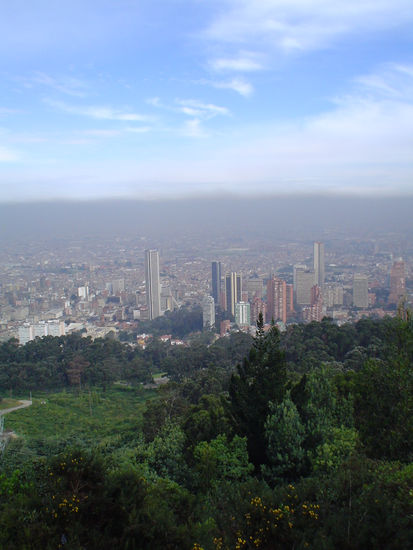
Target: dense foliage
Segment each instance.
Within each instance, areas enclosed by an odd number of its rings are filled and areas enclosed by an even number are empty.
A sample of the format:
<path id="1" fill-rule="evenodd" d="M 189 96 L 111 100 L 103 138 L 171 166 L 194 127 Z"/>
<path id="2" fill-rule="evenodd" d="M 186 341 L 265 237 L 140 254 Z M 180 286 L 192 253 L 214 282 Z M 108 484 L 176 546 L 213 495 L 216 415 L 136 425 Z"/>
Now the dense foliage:
<path id="1" fill-rule="evenodd" d="M 240 333 L 213 343 L 208 334 L 193 338 L 188 347 L 175 347 L 155 339 L 144 350 L 109 339 L 95 341 L 77 336 L 38 339 L 21 348 L 14 340 L 0 345 L 0 387 L 4 394 L 37 389 L 62 392 L 46 394 L 31 407 L 8 415 L 5 423 L 21 436 L 9 443 L 0 461 L 0 548 L 16 549 L 186 549 L 190 550 L 287 549 L 403 549 L 413 547 L 413 323 L 408 314 L 403 319 L 367 320 L 339 327 L 327 318 L 322 322 L 292 326 L 281 336 L 274 326 L 266 334 L 260 321 L 254 340 Z M 160 371 L 167 374 L 170 381 L 156 390 L 144 390 L 139 386 Z M 69 430 L 62 417 L 78 427 Z"/>

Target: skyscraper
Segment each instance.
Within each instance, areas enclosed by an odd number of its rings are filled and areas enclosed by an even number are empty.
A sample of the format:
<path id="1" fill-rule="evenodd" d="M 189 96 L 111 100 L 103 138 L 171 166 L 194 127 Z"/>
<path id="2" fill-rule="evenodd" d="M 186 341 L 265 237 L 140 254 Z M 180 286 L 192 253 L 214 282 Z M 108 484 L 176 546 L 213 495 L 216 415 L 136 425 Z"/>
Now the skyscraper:
<path id="1" fill-rule="evenodd" d="M 286 323 L 287 317 L 287 285 L 285 281 L 277 277 L 274 276 L 267 281 L 267 321 L 271 322 L 272 320 Z"/>
<path id="2" fill-rule="evenodd" d="M 239 275 L 235 272 L 231 272 L 226 274 L 225 281 L 225 290 L 226 306 L 226 310 L 230 312 L 235 317 L 235 307 L 236 303 L 241 302 L 242 296 L 242 286 L 241 275 Z"/>
<path id="3" fill-rule="evenodd" d="M 220 300 L 221 286 L 221 263 L 213 260 L 212 265 L 212 296 L 216 304 L 219 304 Z"/>
<path id="4" fill-rule="evenodd" d="M 318 242 L 314 242 L 314 264 L 313 264 L 315 275 L 315 283 L 322 289 L 324 285 L 325 279 L 325 270 L 324 247 L 324 243 Z"/>
<path id="5" fill-rule="evenodd" d="M 215 307 L 214 298 L 211 296 L 205 296 L 202 303 L 203 317 L 203 328 L 210 328 L 214 327 L 215 323 Z"/>
<path id="6" fill-rule="evenodd" d="M 250 324 L 250 304 L 247 302 L 240 301 L 242 302 L 238 302 L 235 306 L 235 320 L 237 325 L 241 327 L 244 326 L 249 326 Z"/>
<path id="7" fill-rule="evenodd" d="M 314 270 L 310 270 L 296 269 L 296 303 L 299 305 L 307 305 L 311 304 L 311 289 L 316 283 L 315 274 Z"/>
<path id="8" fill-rule="evenodd" d="M 368 276 L 361 274 L 355 274 L 353 280 L 353 306 L 361 308 L 367 308 L 369 304 L 368 295 Z"/>
<path id="9" fill-rule="evenodd" d="M 149 250 L 145 250 L 145 271 L 146 293 L 146 297 L 149 316 L 149 321 L 161 315 L 160 285 L 159 266 L 159 254 L 157 250 Z"/>
<path id="10" fill-rule="evenodd" d="M 262 299 L 262 298 L 257 297 L 253 298 L 253 299 L 251 303 L 250 312 L 250 318 L 251 324 L 255 325 L 259 317 L 260 312 L 262 314 L 264 319 L 266 319 L 266 304 Z"/>
<path id="11" fill-rule="evenodd" d="M 393 263 L 390 275 L 390 294 L 388 300 L 389 304 L 398 304 L 400 300 L 405 294 L 406 290 L 405 281 L 405 265 L 403 260 L 400 258 Z"/>

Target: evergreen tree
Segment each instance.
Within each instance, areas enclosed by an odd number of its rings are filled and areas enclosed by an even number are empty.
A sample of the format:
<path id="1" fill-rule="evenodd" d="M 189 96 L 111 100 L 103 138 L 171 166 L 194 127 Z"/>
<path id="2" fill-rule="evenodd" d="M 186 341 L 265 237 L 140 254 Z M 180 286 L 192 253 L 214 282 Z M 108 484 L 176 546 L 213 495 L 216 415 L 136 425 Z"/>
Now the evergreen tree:
<path id="1" fill-rule="evenodd" d="M 264 330 L 262 314 L 260 314 L 257 324 L 257 333 L 248 357 L 244 359 L 243 363 L 237 367 L 237 372 L 232 375 L 229 387 L 230 409 L 229 413 L 234 423 L 234 428 L 239 435 L 247 437 L 247 444 L 250 460 L 256 467 L 266 462 L 266 442 L 264 430 L 264 423 L 270 411 L 270 403 L 279 404 L 283 400 L 286 383 L 286 365 L 284 353 L 280 349 L 280 339 L 278 329 L 273 325 L 266 334 Z"/>

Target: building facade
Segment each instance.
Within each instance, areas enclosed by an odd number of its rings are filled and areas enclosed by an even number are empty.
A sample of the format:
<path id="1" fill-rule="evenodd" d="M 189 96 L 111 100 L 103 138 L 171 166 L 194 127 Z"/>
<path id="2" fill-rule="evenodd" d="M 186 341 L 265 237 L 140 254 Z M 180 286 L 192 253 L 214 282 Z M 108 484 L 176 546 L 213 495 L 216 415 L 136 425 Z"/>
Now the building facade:
<path id="1" fill-rule="evenodd" d="M 368 279 L 367 275 L 359 274 L 355 274 L 353 280 L 353 306 L 360 308 L 366 308 L 369 306 L 368 287 Z"/>
<path id="2" fill-rule="evenodd" d="M 159 268 L 159 254 L 158 250 L 149 250 L 145 250 L 145 273 L 146 295 L 149 319 L 152 320 L 161 315 L 161 300 L 160 293 L 161 295 Z"/>
<path id="3" fill-rule="evenodd" d="M 251 324 L 250 309 L 250 303 L 241 301 L 235 304 L 235 321 L 237 325 L 241 327 L 245 326 L 249 326 Z"/>
<path id="4" fill-rule="evenodd" d="M 313 262 L 313 266 L 315 275 L 315 282 L 322 290 L 325 280 L 325 268 L 324 247 L 324 243 L 320 242 L 314 242 L 313 252 L 314 252 Z"/>
<path id="5" fill-rule="evenodd" d="M 401 298 L 405 295 L 406 291 L 405 276 L 405 265 L 403 260 L 400 258 L 393 263 L 390 275 L 390 292 L 388 300 L 388 304 L 398 304 Z"/>
<path id="6" fill-rule="evenodd" d="M 276 321 L 281 321 L 285 324 L 287 320 L 287 285 L 285 281 L 277 277 L 274 276 L 267 281 L 267 322 Z"/>
<path id="7" fill-rule="evenodd" d="M 231 272 L 226 274 L 225 279 L 225 288 L 226 310 L 230 312 L 235 317 L 235 306 L 237 303 L 242 301 L 242 281 L 241 276 L 235 272 Z"/>
<path id="8" fill-rule="evenodd" d="M 203 319 L 203 328 L 213 328 L 215 324 L 215 302 L 213 296 L 205 296 L 202 303 Z"/>
<path id="9" fill-rule="evenodd" d="M 212 270 L 212 296 L 216 304 L 220 304 L 221 286 L 221 262 L 213 261 L 211 266 Z"/>
<path id="10" fill-rule="evenodd" d="M 311 305 L 311 291 L 312 287 L 316 284 L 315 278 L 315 274 L 314 270 L 296 269 L 296 303 L 299 305 Z"/>

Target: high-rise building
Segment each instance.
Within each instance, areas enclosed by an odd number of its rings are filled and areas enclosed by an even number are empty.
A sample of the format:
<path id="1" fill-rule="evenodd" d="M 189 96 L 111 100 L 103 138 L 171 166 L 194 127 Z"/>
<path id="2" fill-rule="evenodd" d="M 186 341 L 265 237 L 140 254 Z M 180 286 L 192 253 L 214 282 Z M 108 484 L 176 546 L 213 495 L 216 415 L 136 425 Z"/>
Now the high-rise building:
<path id="1" fill-rule="evenodd" d="M 398 304 L 400 300 L 405 294 L 406 290 L 405 281 L 405 265 L 403 260 L 400 258 L 393 263 L 390 275 L 390 292 L 388 300 L 389 304 Z"/>
<path id="2" fill-rule="evenodd" d="M 241 327 L 244 326 L 248 326 L 251 324 L 250 319 L 250 303 L 241 301 L 235 304 L 235 321 L 237 325 Z"/>
<path id="3" fill-rule="evenodd" d="M 311 289 L 314 285 L 316 283 L 315 278 L 315 274 L 314 270 L 296 269 L 296 303 L 299 305 L 307 305 L 311 304 Z"/>
<path id="4" fill-rule="evenodd" d="M 213 296 L 205 296 L 202 303 L 203 319 L 203 328 L 210 328 L 214 327 L 215 323 L 215 302 Z"/>
<path id="5" fill-rule="evenodd" d="M 257 297 L 256 297 L 252 300 L 250 310 L 250 317 L 251 324 L 255 325 L 259 317 L 260 312 L 264 318 L 262 319 L 266 319 L 266 304 L 261 298 Z"/>
<path id="6" fill-rule="evenodd" d="M 366 308 L 369 306 L 368 289 L 368 276 L 361 274 L 355 274 L 353 280 L 353 306 L 360 308 Z"/>
<path id="7" fill-rule="evenodd" d="M 319 322 L 322 320 L 324 312 L 323 311 L 323 300 L 320 288 L 318 285 L 314 285 L 311 290 L 311 305 L 303 307 L 302 314 L 303 320 L 306 322 L 310 322 L 315 321 Z"/>
<path id="8" fill-rule="evenodd" d="M 149 250 L 145 250 L 145 273 L 146 293 L 146 297 L 148 310 L 149 320 L 155 319 L 161 315 L 160 283 L 159 268 L 159 255 L 158 250 Z"/>
<path id="9" fill-rule="evenodd" d="M 295 312 L 294 311 L 294 300 L 293 285 L 291 284 L 286 284 L 286 292 L 287 300 L 286 298 L 287 305 L 286 303 L 287 311 L 287 318 L 292 316 Z"/>
<path id="10" fill-rule="evenodd" d="M 295 293 L 297 286 L 296 281 L 296 277 L 297 271 L 304 271 L 308 269 L 307 265 L 303 264 L 295 264 L 293 267 L 293 288 Z"/>
<path id="11" fill-rule="evenodd" d="M 212 296 L 216 304 L 220 304 L 221 286 L 221 262 L 213 261 L 212 264 Z"/>
<path id="12" fill-rule="evenodd" d="M 287 285 L 285 281 L 277 277 L 274 276 L 267 281 L 267 322 L 276 321 L 281 321 L 285 324 L 287 320 Z"/>
<path id="13" fill-rule="evenodd" d="M 235 272 L 231 272 L 226 274 L 225 279 L 225 288 L 226 306 L 226 310 L 230 312 L 235 317 L 235 307 L 236 303 L 241 302 L 242 290 L 242 281 L 241 276 Z"/>
<path id="14" fill-rule="evenodd" d="M 315 275 L 315 282 L 322 290 L 325 280 L 325 270 L 324 247 L 324 243 L 320 242 L 314 242 L 314 253 L 313 264 Z"/>

